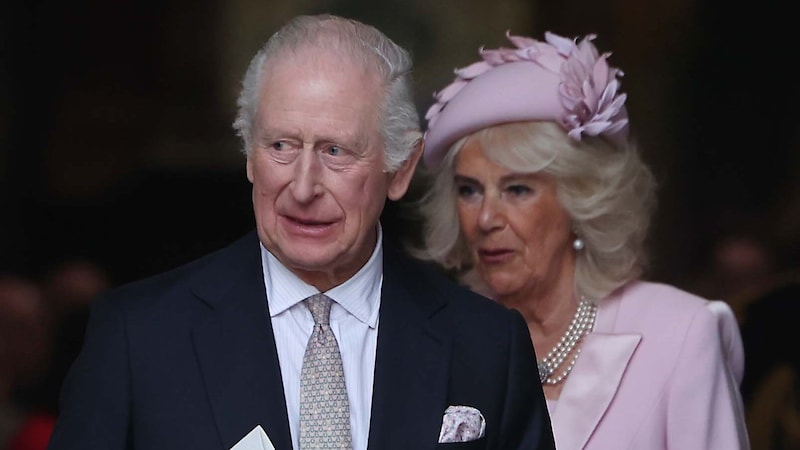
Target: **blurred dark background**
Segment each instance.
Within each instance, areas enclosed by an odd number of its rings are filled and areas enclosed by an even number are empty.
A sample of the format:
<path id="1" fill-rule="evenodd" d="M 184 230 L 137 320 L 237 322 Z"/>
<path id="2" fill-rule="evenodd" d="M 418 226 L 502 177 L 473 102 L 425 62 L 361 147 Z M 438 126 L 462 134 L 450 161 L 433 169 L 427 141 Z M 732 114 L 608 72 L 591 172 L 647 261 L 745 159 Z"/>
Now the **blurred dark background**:
<path id="1" fill-rule="evenodd" d="M 405 0 L 378 2 L 363 0 L 233 1 L 146 0 L 5 1 L 0 16 L 0 272 L 44 283 L 60 265 L 75 261 L 90 262 L 110 287 L 166 270 L 222 246 L 253 227 L 249 189 L 238 141 L 232 129 L 240 78 L 251 56 L 278 26 L 297 13 L 333 12 L 371 23 L 413 52 L 416 62 L 417 99 L 422 114 L 432 102 L 431 94 L 452 80 L 452 70 L 477 60 L 477 48 L 506 45 L 505 31 L 541 38 L 547 29 L 567 37 L 598 33 L 596 42 L 601 51 L 613 50 L 612 63 L 622 68 L 633 130 L 658 178 L 660 203 L 651 234 L 652 266 L 647 278 L 668 282 L 697 293 L 731 302 L 742 317 L 757 292 L 788 277 L 800 266 L 800 132 L 800 88 L 794 68 L 796 15 L 789 11 L 790 2 L 770 0 L 738 6 L 723 1 L 561 0 Z M 390 205 L 384 222 L 390 239 L 399 236 L 403 227 L 395 205 Z"/>

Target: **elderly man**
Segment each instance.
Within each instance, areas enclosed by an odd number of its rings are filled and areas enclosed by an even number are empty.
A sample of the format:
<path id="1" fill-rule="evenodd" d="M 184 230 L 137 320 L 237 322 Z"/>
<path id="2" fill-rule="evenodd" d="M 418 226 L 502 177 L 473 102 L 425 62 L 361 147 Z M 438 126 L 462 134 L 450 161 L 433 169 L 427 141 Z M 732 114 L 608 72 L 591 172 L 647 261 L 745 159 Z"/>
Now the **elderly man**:
<path id="1" fill-rule="evenodd" d="M 114 290 L 95 302 L 83 349 L 64 385 L 62 412 L 49 449 L 119 449 L 338 448 L 357 449 L 512 448 L 553 448 L 551 431 L 527 327 L 519 314 L 463 289 L 383 243 L 379 219 L 387 198 L 397 200 L 405 194 L 420 155 L 419 119 L 412 100 L 409 55 L 376 29 L 352 20 L 330 16 L 300 16 L 281 28 L 254 58 L 244 78 L 235 128 L 243 139 L 257 230 L 215 253 L 163 275 Z"/>

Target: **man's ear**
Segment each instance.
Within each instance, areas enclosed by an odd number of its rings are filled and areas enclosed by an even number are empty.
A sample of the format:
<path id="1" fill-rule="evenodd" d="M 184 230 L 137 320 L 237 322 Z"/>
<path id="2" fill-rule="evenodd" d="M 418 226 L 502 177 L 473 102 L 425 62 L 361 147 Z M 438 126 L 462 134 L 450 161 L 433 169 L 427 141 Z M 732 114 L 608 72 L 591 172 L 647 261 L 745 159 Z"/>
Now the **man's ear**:
<path id="1" fill-rule="evenodd" d="M 253 165 L 252 161 L 251 156 L 247 156 L 246 167 L 246 172 L 248 180 L 252 183 L 253 183 L 254 177 L 253 170 Z"/>
<path id="2" fill-rule="evenodd" d="M 414 173 L 423 151 L 423 141 L 420 137 L 411 154 L 403 163 L 399 169 L 390 175 L 390 183 L 387 196 L 390 200 L 397 201 L 406 194 Z"/>

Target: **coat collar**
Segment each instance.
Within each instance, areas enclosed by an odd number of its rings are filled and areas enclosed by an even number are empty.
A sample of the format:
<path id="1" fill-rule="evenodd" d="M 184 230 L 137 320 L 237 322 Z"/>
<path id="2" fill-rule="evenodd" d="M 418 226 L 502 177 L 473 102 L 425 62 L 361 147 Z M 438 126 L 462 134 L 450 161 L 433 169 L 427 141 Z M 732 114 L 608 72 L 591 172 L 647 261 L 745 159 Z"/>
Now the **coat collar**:
<path id="1" fill-rule="evenodd" d="M 595 325 L 592 333 L 585 337 L 581 345 L 581 353 L 572 372 L 565 382 L 555 412 L 551 418 L 554 430 L 561 430 L 556 435 L 557 448 L 570 449 L 583 449 L 611 403 L 629 363 L 641 339 L 641 334 L 615 332 L 618 311 L 624 292 L 620 290 L 599 303 Z"/>
<path id="2" fill-rule="evenodd" d="M 220 434 L 226 447 L 232 446 L 257 425 L 261 425 L 277 450 L 292 448 L 280 368 L 267 304 L 257 235 L 252 232 L 205 262 L 192 283 L 192 292 L 208 306 L 208 314 L 193 328 L 193 339 Z M 451 344 L 449 338 L 435 331 L 429 321 L 446 303 L 446 298 L 434 291 L 435 284 L 421 282 L 429 274 L 419 269 L 420 265 L 384 244 L 384 268 L 372 408 L 368 448 L 373 449 L 396 448 L 423 448 L 430 443 L 431 436 L 438 436 L 443 412 L 440 407 L 446 401 Z"/>
<path id="3" fill-rule="evenodd" d="M 220 435 L 226 448 L 231 447 L 256 426 L 261 425 L 277 450 L 292 448 L 281 375 L 265 292 L 258 240 L 254 231 L 243 238 L 202 262 L 206 266 L 199 268 L 192 284 L 193 293 L 208 306 L 208 314 L 197 322 L 192 332 L 192 338 Z"/>
<path id="4" fill-rule="evenodd" d="M 418 264 L 410 261 L 398 251 L 385 246 L 384 255 L 384 277 L 382 291 L 372 408 L 368 449 L 402 448 L 425 448 L 430 446 L 431 438 L 438 436 L 444 412 L 441 407 L 446 401 L 451 344 L 449 338 L 438 333 L 429 326 L 430 318 L 443 307 L 446 301 L 444 297 L 430 291 L 431 285 L 422 281 L 426 274 L 418 270 Z"/>

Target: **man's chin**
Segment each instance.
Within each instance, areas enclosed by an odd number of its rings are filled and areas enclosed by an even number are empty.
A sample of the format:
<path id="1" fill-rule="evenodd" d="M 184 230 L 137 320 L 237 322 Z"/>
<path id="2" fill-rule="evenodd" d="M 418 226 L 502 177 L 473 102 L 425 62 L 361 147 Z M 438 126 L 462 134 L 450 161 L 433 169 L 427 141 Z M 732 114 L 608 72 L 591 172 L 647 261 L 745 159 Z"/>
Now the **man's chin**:
<path id="1" fill-rule="evenodd" d="M 301 249 L 274 253 L 275 255 L 282 264 L 294 272 L 330 272 L 336 267 L 342 265 L 345 255 L 322 252 L 320 248 L 315 248 Z"/>

